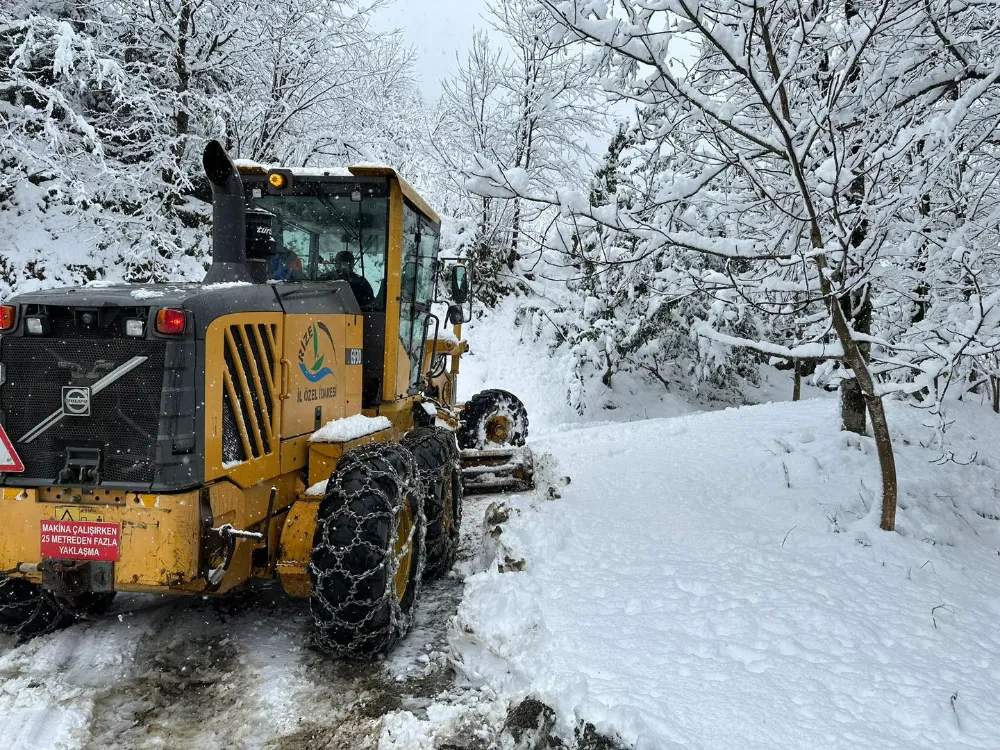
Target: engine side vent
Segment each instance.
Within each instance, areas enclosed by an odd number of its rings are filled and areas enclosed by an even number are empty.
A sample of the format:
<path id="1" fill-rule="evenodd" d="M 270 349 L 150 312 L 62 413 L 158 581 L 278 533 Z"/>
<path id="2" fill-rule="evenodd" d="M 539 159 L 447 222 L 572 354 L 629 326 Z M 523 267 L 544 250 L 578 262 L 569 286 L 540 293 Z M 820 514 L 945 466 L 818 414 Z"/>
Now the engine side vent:
<path id="1" fill-rule="evenodd" d="M 272 324 L 239 324 L 227 326 L 224 331 L 224 352 L 225 366 L 223 372 L 224 395 L 223 404 L 223 461 L 225 466 L 274 454 L 278 448 L 278 373 L 274 354 L 277 349 L 277 326 Z"/>

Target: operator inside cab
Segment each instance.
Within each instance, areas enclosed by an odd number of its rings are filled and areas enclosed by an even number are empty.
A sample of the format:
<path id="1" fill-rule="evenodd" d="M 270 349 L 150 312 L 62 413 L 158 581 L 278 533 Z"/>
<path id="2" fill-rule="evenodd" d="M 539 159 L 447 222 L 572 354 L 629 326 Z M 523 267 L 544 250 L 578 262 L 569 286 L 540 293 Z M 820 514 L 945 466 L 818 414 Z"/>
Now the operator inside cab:
<path id="1" fill-rule="evenodd" d="M 305 279 L 305 275 L 301 259 L 294 251 L 282 247 L 268 257 L 268 278 L 277 281 L 301 281 Z"/>
<path id="2" fill-rule="evenodd" d="M 336 254 L 333 265 L 334 269 L 331 275 L 321 280 L 340 280 L 348 282 L 362 311 L 372 311 L 375 306 L 375 295 L 371 285 L 363 276 L 354 271 L 355 259 L 353 253 L 347 250 L 342 250 Z"/>

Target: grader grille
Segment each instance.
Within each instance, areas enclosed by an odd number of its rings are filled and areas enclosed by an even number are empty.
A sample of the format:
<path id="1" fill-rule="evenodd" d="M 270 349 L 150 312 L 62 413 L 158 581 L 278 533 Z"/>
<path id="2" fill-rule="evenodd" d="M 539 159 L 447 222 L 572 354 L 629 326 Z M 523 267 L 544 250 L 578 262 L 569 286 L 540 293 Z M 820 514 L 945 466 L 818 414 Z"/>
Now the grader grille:
<path id="1" fill-rule="evenodd" d="M 120 338 L 5 337 L 2 343 L 5 382 L 0 390 L 0 404 L 5 420 L 5 426 L 25 464 L 25 471 L 19 478 L 55 483 L 64 464 L 66 448 L 82 446 L 102 451 L 102 481 L 110 483 L 148 485 L 153 482 L 156 466 L 154 453 L 158 430 L 164 374 L 165 345 L 163 341 Z M 69 385 L 89 386 L 115 367 L 138 355 L 145 358 L 140 365 L 93 398 L 90 417 L 64 418 L 29 443 L 20 442 L 21 438 L 61 406 L 62 389 Z"/>

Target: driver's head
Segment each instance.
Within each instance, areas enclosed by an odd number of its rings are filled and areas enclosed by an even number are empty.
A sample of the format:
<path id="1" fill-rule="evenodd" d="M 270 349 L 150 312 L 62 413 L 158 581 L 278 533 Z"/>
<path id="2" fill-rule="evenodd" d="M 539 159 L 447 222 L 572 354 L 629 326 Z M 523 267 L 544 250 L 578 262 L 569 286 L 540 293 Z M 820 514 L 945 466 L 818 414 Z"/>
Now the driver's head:
<path id="1" fill-rule="evenodd" d="M 353 270 L 355 260 L 353 255 L 350 251 L 344 250 L 337 253 L 334 259 L 334 273 L 339 278 L 346 278 L 350 276 Z"/>

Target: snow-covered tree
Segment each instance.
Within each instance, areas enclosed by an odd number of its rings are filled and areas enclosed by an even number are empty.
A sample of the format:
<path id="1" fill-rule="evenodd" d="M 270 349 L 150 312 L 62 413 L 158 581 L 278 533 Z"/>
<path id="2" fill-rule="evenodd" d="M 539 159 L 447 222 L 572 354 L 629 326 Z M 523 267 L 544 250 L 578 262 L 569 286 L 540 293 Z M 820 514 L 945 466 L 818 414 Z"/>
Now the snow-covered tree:
<path id="1" fill-rule="evenodd" d="M 90 120 L 82 114 L 82 91 L 114 89 L 125 76 L 117 62 L 103 55 L 92 37 L 60 18 L 40 16 L 19 19 L 2 13 L 0 20 L 0 123 L 0 237 L 0 295 L 6 296 L 11 289 L 29 279 L 32 284 L 48 281 L 79 282 L 89 277 L 94 252 L 82 227 L 92 227 L 97 207 L 91 201 L 108 174 L 102 139 Z M 64 250 L 54 254 L 53 247 Z"/>
<path id="2" fill-rule="evenodd" d="M 612 261 L 618 264 L 644 263 L 657 256 L 665 260 L 660 277 L 683 292 L 692 285 L 713 296 L 724 319 L 738 319 L 747 308 L 764 317 L 793 316 L 800 326 L 782 325 L 780 337 L 733 336 L 707 320 L 697 331 L 705 340 L 787 358 L 820 357 L 842 362 L 859 385 L 871 419 L 882 470 L 882 528 L 894 528 L 896 493 L 895 465 L 875 358 L 898 359 L 896 343 L 879 339 L 873 299 L 908 272 L 918 287 L 926 277 L 912 251 L 924 240 L 949 248 L 942 254 L 968 269 L 950 278 L 966 280 L 968 308 L 943 313 L 931 337 L 918 333 L 911 347 L 930 353 L 935 361 L 908 359 L 918 378 L 907 378 L 912 389 L 928 389 L 928 379 L 963 352 L 987 353 L 991 346 L 977 344 L 993 323 L 993 298 L 980 292 L 983 272 L 974 244 L 990 242 L 992 204 L 954 212 L 946 243 L 926 230 L 934 211 L 920 211 L 925 196 L 944 202 L 970 151 L 989 152 L 995 139 L 995 90 L 1000 71 L 996 10 L 990 3 L 907 0 L 800 2 L 791 1 L 673 0 L 653 5 L 640 1 L 541 0 L 563 32 L 549 39 L 589 44 L 602 58 L 606 89 L 649 112 L 640 140 L 663 164 L 650 189 L 631 205 L 595 206 L 580 192 L 531 190 L 516 171 L 483 159 L 477 190 L 495 197 L 530 199 L 557 207 L 577 225 L 602 226 L 635 239 L 635 247 Z M 701 263 L 694 273 L 673 261 L 679 249 L 714 258 L 718 270 Z M 561 226 L 549 241 L 569 255 L 576 230 Z M 682 66 L 670 57 L 672 43 L 693 44 L 693 57 Z"/>
<path id="3" fill-rule="evenodd" d="M 678 247 L 637 259 L 638 239 L 632 234 L 587 221 L 576 223 L 568 253 L 547 253 L 541 277 L 559 276 L 565 288 L 560 295 L 552 282 L 544 285 L 545 300 L 525 302 L 526 306 L 545 311 L 542 322 L 556 325 L 562 345 L 569 351 L 573 379 L 569 394 L 571 404 L 579 409 L 585 408 L 586 381 L 596 377 L 609 388 L 617 372 L 639 373 L 652 384 L 693 393 L 707 400 L 741 400 L 743 386 L 757 382 L 759 357 L 750 351 L 715 346 L 695 333 L 700 324 L 710 320 L 720 329 L 734 335 L 756 335 L 756 317 L 744 309 L 738 317 L 720 306 L 689 281 L 709 269 L 721 270 L 722 265 L 710 257 Z M 657 149 L 648 149 L 641 136 L 645 121 L 628 126 L 622 125 L 612 139 L 607 152 L 590 185 L 589 202 L 594 207 L 632 207 L 645 201 L 664 168 Z"/>
<path id="4" fill-rule="evenodd" d="M 297 0 L 279 5 L 219 0 L 20 0 L 0 9 L 0 127 L 7 137 L 0 143 L 0 227 L 7 241 L 0 249 L 4 295 L 25 286 L 76 283 L 101 276 L 134 281 L 202 278 L 208 250 L 209 209 L 200 158 L 205 141 L 213 137 L 227 143 L 235 155 L 297 165 L 379 159 L 401 160 L 424 129 L 422 105 L 408 76 L 409 55 L 395 35 L 375 32 L 369 28 L 371 13 L 385 3 L 354 0 Z"/>
<path id="5" fill-rule="evenodd" d="M 460 200 L 449 211 L 461 221 L 463 248 L 475 262 L 484 297 L 489 305 L 512 290 L 518 274 L 529 272 L 540 251 L 535 236 L 545 223 L 548 214 L 537 205 L 517 201 L 495 201 L 489 196 L 469 194 L 464 181 L 474 169 L 476 155 L 487 154 L 490 160 L 517 174 L 524 184 L 548 189 L 567 180 L 586 179 L 591 167 L 588 139 L 604 127 L 604 110 L 588 60 L 577 46 L 553 37 L 554 24 L 549 15 L 531 0 L 493 0 L 487 7 L 496 42 L 483 30 L 474 37 L 468 57 L 453 76 L 445 80 L 434 144 L 443 172 L 449 177 Z"/>
<path id="6" fill-rule="evenodd" d="M 248 49 L 232 68 L 240 83 L 234 90 L 230 126 L 233 149 L 245 158 L 271 163 L 303 165 L 327 158 L 343 161 L 350 149 L 379 152 L 385 149 L 372 144 L 392 139 L 386 137 L 399 123 L 401 102 L 412 98 L 416 92 L 408 73 L 411 54 L 395 33 L 371 30 L 371 15 L 385 6 L 387 1 L 361 2 L 357 0 L 296 0 L 262 7 L 247 17 L 239 32 Z"/>

